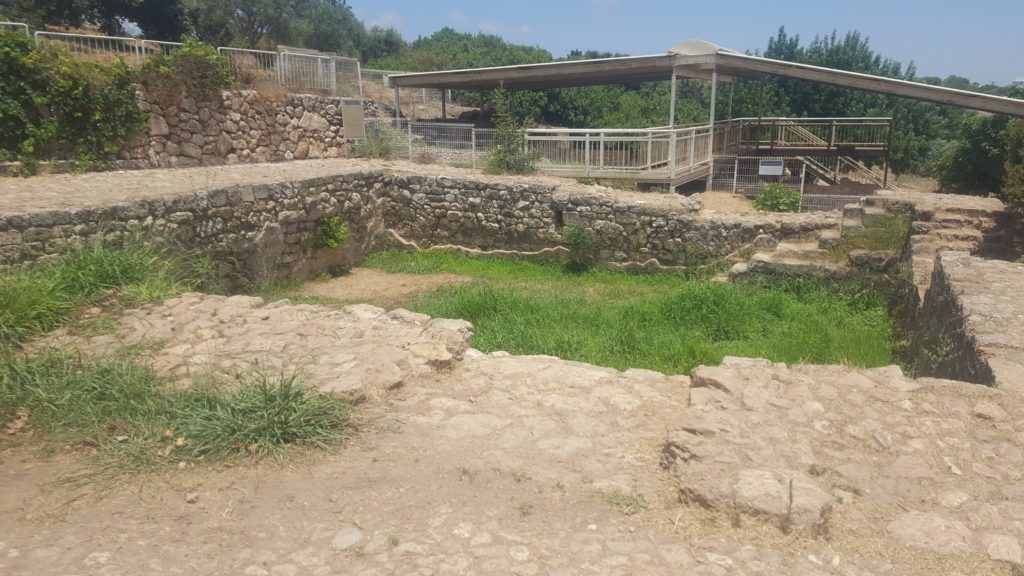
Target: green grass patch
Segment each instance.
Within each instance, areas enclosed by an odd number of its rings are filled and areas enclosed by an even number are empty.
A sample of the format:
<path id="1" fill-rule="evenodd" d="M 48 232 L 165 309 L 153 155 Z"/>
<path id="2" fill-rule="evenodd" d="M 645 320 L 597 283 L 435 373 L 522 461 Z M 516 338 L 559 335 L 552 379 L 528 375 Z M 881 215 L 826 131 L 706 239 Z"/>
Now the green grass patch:
<path id="1" fill-rule="evenodd" d="M 281 454 L 290 445 L 324 447 L 343 438 L 350 424 L 351 406 L 344 400 L 319 394 L 294 375 L 272 378 L 258 372 L 236 384 L 205 382 L 186 389 L 176 389 L 152 369 L 125 356 L 109 357 L 89 363 L 72 354 L 56 352 L 10 362 L 0 369 L 0 422 L 19 422 L 20 431 L 38 432 L 45 438 L 94 451 L 101 467 L 117 470 L 142 470 L 157 464 L 244 454 L 258 457 Z"/>
<path id="2" fill-rule="evenodd" d="M 893 213 L 873 217 L 865 228 L 849 228 L 844 231 L 836 251 L 844 255 L 853 250 L 861 249 L 873 251 L 882 250 L 900 251 L 906 244 L 910 236 L 911 219 L 907 214 Z"/>
<path id="3" fill-rule="evenodd" d="M 383 252 L 367 258 L 366 265 L 398 273 L 455 273 L 475 277 L 473 281 L 426 294 L 407 304 L 407 308 L 437 317 L 462 318 L 475 324 L 474 346 L 484 351 L 504 350 L 516 354 L 545 354 L 618 368 L 646 368 L 669 373 L 688 373 L 699 364 L 718 364 L 725 355 L 760 357 L 790 363 L 839 363 L 862 367 L 885 365 L 891 361 L 892 325 L 883 296 L 871 290 L 858 287 L 827 287 L 811 281 L 783 278 L 756 284 L 727 284 L 666 274 L 633 274 L 597 269 L 575 274 L 559 263 L 467 256 L 444 252 Z"/>
<path id="4" fill-rule="evenodd" d="M 212 259 L 197 252 L 180 250 L 164 245 L 148 244 L 138 240 L 119 247 L 101 243 L 71 249 L 50 263 L 19 266 L 0 272 L 0 355 L 30 338 L 65 323 L 84 307 L 111 299 L 125 305 L 165 299 L 190 290 L 209 289 L 216 286 L 216 267 Z"/>

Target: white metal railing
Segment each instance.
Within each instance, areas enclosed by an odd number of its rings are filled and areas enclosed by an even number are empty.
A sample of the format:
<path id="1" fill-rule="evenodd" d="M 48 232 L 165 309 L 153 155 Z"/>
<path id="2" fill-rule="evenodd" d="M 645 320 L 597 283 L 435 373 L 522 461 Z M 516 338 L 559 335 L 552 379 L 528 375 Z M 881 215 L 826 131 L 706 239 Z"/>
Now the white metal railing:
<path id="1" fill-rule="evenodd" d="M 31 33 L 28 25 L 24 23 L 16 22 L 12 22 L 0 21 L 0 29 L 9 28 L 23 30 L 27 37 L 31 37 Z"/>
<path id="2" fill-rule="evenodd" d="M 363 97 L 362 69 L 358 60 L 329 54 L 283 50 L 274 52 L 226 47 L 217 47 L 218 52 L 226 57 L 233 70 L 246 82 L 254 80 L 273 81 L 291 89 L 316 91 L 344 97 Z M 36 31 L 33 36 L 38 43 L 55 43 L 65 48 L 72 56 L 107 63 L 120 59 L 131 66 L 141 65 L 147 58 L 159 54 L 168 54 L 181 47 L 183 43 L 149 40 L 137 38 L 41 31 Z M 27 24 L 16 22 L 0 22 L 0 32 L 6 28 L 22 30 L 32 38 L 32 32 Z"/>
<path id="3" fill-rule="evenodd" d="M 768 118 L 742 118 L 715 123 L 732 126 L 739 136 L 732 141 L 738 145 L 777 148 L 809 146 L 834 148 L 844 146 L 875 147 L 884 147 L 888 145 L 891 118 L 886 117 L 870 118 L 793 118 L 772 117 Z"/>
<path id="4" fill-rule="evenodd" d="M 277 52 L 244 49 L 224 47 L 217 47 L 218 52 L 228 63 L 237 78 L 248 84 L 258 81 L 267 81 L 280 82 L 279 70 L 279 56 Z"/>
<path id="5" fill-rule="evenodd" d="M 34 35 L 37 42 L 48 42 L 59 43 L 74 56 L 86 59 L 110 63 L 119 58 L 130 64 L 137 65 L 143 60 L 142 49 L 138 39 L 129 37 L 98 36 L 77 34 L 37 31 Z"/>

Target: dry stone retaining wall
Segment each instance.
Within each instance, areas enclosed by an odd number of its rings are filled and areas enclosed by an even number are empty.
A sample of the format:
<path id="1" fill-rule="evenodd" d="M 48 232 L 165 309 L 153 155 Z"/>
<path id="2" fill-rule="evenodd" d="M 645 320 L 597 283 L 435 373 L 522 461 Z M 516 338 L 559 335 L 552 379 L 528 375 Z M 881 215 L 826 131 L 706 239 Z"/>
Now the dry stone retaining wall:
<path id="1" fill-rule="evenodd" d="M 53 256 L 72 244 L 94 239 L 99 235 L 124 235 L 134 230 L 153 229 L 160 235 L 174 236 L 188 245 L 229 254 L 248 273 L 302 274 L 336 264 L 355 262 L 370 251 L 386 247 L 397 238 L 422 246 L 455 245 L 473 248 L 528 251 L 559 246 L 561 226 L 579 221 L 595 231 L 601 260 L 611 262 L 652 262 L 665 265 L 684 264 L 692 254 L 725 255 L 765 234 L 783 238 L 803 235 L 838 224 L 833 217 L 818 215 L 762 215 L 728 218 L 700 214 L 700 200 L 668 197 L 648 201 L 578 186 L 561 187 L 553 182 L 402 175 L 381 171 L 368 171 L 294 181 L 216 189 L 181 196 L 143 200 L 98 208 L 44 211 L 0 217 L 0 266 Z M 320 218 L 339 214 L 353 232 L 343 251 L 316 250 L 313 240 Z"/>
<path id="2" fill-rule="evenodd" d="M 1024 335 L 1020 328 L 1024 315 L 1024 301 L 1020 296 L 1020 288 L 1024 283 L 1024 264 L 982 259 L 963 252 L 940 252 L 936 260 L 931 282 L 918 315 L 918 327 L 912 343 L 911 355 L 921 375 L 933 376 L 1024 390 Z"/>
<path id="3" fill-rule="evenodd" d="M 116 154 L 115 164 L 122 168 L 161 168 L 339 157 L 345 155 L 352 144 L 345 139 L 340 98 L 311 95 L 288 94 L 278 98 L 244 90 L 222 92 L 219 99 L 204 101 L 189 97 L 183 98 L 177 106 L 162 106 L 148 101 L 144 94 L 139 94 L 140 107 L 149 114 L 148 133 Z"/>

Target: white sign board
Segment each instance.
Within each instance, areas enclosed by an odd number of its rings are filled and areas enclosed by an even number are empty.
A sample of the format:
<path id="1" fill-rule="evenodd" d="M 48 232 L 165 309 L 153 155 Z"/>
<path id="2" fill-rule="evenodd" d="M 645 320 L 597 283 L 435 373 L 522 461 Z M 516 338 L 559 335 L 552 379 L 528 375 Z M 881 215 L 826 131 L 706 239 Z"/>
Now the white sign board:
<path id="1" fill-rule="evenodd" d="M 784 160 L 780 159 L 761 159 L 759 162 L 759 170 L 758 174 L 761 176 L 783 176 L 784 172 Z"/>

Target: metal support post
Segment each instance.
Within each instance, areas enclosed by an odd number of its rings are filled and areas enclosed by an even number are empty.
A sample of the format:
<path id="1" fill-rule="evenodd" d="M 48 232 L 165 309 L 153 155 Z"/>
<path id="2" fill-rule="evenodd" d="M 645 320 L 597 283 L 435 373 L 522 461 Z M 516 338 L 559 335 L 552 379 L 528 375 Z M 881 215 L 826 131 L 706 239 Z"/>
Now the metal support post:
<path id="1" fill-rule="evenodd" d="M 412 122 L 408 120 L 407 125 L 408 151 L 410 161 L 413 159 L 413 150 L 412 127 Z"/>
<path id="2" fill-rule="evenodd" d="M 447 91 L 443 89 L 441 91 L 441 107 L 442 119 L 447 119 L 447 111 L 446 107 L 447 101 Z"/>
<path id="3" fill-rule="evenodd" d="M 474 127 L 471 131 L 471 154 L 472 168 L 476 170 L 476 161 L 477 157 L 476 148 L 476 130 Z"/>
<path id="4" fill-rule="evenodd" d="M 590 160 L 591 156 L 590 145 L 590 134 L 591 133 L 587 132 L 584 139 L 585 143 L 584 169 L 586 176 L 589 176 L 590 168 Z"/>
<path id="5" fill-rule="evenodd" d="M 400 119 L 401 115 L 400 110 L 400 96 L 399 87 L 395 84 L 394 89 L 395 118 L 396 121 Z"/>
<path id="6" fill-rule="evenodd" d="M 670 98 L 669 131 L 669 175 L 670 179 L 674 179 L 676 166 L 676 146 L 677 134 L 675 130 L 675 115 L 677 92 L 677 80 L 674 68 L 671 77 Z M 673 185 L 672 189 L 673 193 L 675 189 Z"/>
<path id="7" fill-rule="evenodd" d="M 804 195 L 805 185 L 806 163 L 802 161 L 801 168 L 800 194 L 802 200 Z"/>
<path id="8" fill-rule="evenodd" d="M 708 149 L 709 171 L 707 179 L 707 189 L 711 189 L 712 185 L 714 161 L 714 142 L 716 109 L 717 87 L 717 69 L 716 67 L 712 69 L 709 122 L 709 136 Z"/>
<path id="9" fill-rule="evenodd" d="M 732 190 L 733 193 L 736 193 L 738 185 L 738 172 L 739 158 L 737 157 L 734 163 L 734 174 Z"/>
<path id="10" fill-rule="evenodd" d="M 360 99 L 364 99 L 364 95 L 362 82 L 361 65 L 359 61 L 356 62 L 357 72 L 357 78 L 359 86 L 359 91 Z"/>

